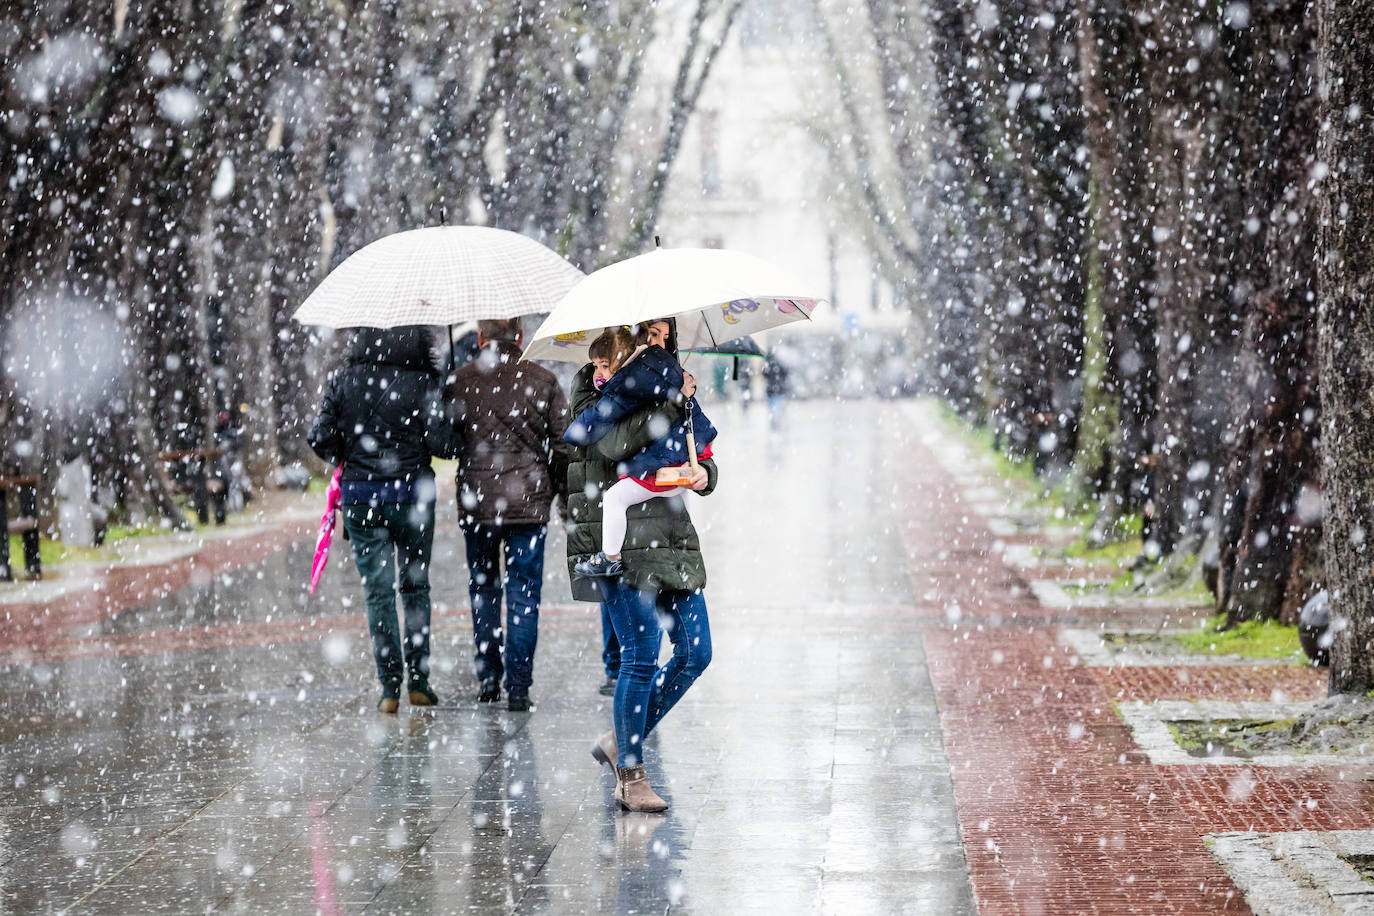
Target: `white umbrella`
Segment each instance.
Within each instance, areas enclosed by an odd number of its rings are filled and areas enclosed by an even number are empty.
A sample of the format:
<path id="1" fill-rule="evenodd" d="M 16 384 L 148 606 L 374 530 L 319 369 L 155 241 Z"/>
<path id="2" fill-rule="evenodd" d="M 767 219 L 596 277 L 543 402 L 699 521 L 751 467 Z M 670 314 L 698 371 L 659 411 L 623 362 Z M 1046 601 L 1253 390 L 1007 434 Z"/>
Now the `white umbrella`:
<path id="1" fill-rule="evenodd" d="M 471 320 L 512 318 L 547 311 L 585 275 L 552 250 L 519 233 L 487 227 L 427 227 L 386 236 L 358 250 L 333 270 L 292 316 L 299 322 L 336 328 L 417 325 L 451 325 Z"/>
<path id="2" fill-rule="evenodd" d="M 707 347 L 793 321 L 806 320 L 822 299 L 805 283 L 763 259 L 726 249 L 660 249 L 610 265 L 587 276 L 560 300 L 528 345 L 523 358 L 586 361 L 588 346 L 605 327 L 636 324 L 656 318 L 677 318 L 678 348 Z"/>

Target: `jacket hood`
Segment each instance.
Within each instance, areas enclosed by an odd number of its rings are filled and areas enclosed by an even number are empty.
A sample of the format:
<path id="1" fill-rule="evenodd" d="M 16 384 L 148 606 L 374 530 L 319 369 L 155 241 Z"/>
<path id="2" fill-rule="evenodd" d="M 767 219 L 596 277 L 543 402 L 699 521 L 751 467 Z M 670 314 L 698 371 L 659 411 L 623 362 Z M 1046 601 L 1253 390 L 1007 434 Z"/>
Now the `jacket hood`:
<path id="1" fill-rule="evenodd" d="M 435 374 L 440 372 L 433 355 L 433 335 L 430 327 L 414 325 L 386 329 L 362 328 L 354 332 L 350 345 L 349 364 L 377 364 L 409 369 Z"/>
<path id="2" fill-rule="evenodd" d="M 573 416 L 579 413 L 596 400 L 600 393 L 594 383 L 595 366 L 591 363 L 587 363 L 575 374 L 571 383 L 569 402 Z"/>

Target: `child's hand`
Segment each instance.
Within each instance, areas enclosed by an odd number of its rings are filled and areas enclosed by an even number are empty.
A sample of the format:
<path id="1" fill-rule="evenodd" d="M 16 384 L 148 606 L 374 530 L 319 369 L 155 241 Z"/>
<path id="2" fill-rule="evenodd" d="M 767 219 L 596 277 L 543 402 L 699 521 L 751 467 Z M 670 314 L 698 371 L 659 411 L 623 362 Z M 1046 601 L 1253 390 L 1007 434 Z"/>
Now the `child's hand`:
<path id="1" fill-rule="evenodd" d="M 692 474 L 689 488 L 695 491 L 699 491 L 705 488 L 709 481 L 709 475 L 705 468 L 697 466 Z"/>

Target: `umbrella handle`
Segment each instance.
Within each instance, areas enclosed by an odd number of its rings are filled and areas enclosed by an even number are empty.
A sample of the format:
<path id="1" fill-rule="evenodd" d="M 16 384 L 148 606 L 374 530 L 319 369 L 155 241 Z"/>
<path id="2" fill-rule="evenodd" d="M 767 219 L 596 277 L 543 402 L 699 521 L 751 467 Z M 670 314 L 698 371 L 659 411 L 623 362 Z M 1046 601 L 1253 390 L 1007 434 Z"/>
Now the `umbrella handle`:
<path id="1" fill-rule="evenodd" d="M 691 418 L 691 399 L 688 399 L 687 403 L 686 434 L 686 441 L 689 458 L 688 463 L 694 473 L 700 467 L 697 458 L 697 452 Z"/>

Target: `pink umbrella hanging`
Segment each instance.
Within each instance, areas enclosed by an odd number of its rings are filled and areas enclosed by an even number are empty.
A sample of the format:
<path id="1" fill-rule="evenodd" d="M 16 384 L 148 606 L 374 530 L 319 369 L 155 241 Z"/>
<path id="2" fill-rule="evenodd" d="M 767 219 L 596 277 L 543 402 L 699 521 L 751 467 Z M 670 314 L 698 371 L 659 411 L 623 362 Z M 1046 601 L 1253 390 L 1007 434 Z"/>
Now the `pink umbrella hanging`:
<path id="1" fill-rule="evenodd" d="M 314 595 L 318 583 L 326 566 L 333 534 L 337 523 L 337 512 L 341 504 L 341 481 L 342 465 L 336 469 L 326 491 L 326 510 L 321 520 L 320 529 L 314 556 L 310 584 L 310 593 Z"/>

